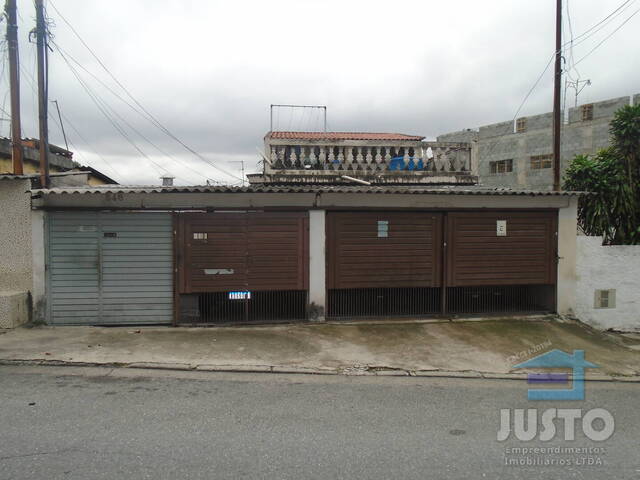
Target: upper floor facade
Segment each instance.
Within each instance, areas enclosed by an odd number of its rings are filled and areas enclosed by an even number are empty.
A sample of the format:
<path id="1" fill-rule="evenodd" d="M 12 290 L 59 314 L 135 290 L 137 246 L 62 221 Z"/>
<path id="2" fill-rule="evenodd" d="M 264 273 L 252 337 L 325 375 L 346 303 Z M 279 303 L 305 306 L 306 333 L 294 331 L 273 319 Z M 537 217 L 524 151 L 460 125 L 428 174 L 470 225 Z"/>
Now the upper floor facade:
<path id="1" fill-rule="evenodd" d="M 357 183 L 380 184 L 476 184 L 471 145 L 465 142 L 428 142 L 421 136 L 392 133 L 348 132 L 295 132 L 275 131 L 267 133 L 264 139 L 265 144 L 264 167 L 263 173 L 248 175 L 250 183 L 309 183 L 332 184 Z"/>

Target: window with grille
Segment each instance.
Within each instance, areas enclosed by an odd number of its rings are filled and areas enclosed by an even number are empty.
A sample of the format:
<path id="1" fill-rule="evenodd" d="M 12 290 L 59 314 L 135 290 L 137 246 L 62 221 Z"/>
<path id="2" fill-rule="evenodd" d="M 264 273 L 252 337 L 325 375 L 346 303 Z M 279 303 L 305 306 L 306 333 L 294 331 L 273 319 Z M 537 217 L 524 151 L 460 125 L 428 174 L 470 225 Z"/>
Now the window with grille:
<path id="1" fill-rule="evenodd" d="M 584 105 L 581 107 L 582 115 L 582 121 L 589 121 L 593 120 L 593 104 L 587 104 L 589 105 Z"/>
<path id="2" fill-rule="evenodd" d="M 553 154 L 546 154 L 544 155 L 536 155 L 530 157 L 530 168 L 534 170 L 541 169 L 551 168 L 553 161 Z"/>
<path id="3" fill-rule="evenodd" d="M 513 159 L 505 159 L 507 160 L 491 161 L 490 164 L 490 172 L 493 174 L 508 173 L 513 171 Z"/>
<path id="4" fill-rule="evenodd" d="M 516 133 L 521 133 L 526 132 L 527 128 L 527 119 L 525 118 L 518 118 L 516 122 Z"/>

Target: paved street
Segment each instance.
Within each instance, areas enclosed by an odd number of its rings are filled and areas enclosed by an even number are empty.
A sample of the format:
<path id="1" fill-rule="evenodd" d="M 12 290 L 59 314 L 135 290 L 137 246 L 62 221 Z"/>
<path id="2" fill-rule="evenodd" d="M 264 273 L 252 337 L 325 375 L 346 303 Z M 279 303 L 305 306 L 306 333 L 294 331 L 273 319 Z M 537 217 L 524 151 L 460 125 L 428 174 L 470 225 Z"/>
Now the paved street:
<path id="1" fill-rule="evenodd" d="M 586 402 L 527 402 L 525 382 L 513 380 L 248 374 L 56 367 L 0 367 L 0 479 L 181 478 L 355 478 L 378 479 L 536 478 L 640 479 L 638 383 L 588 382 Z M 501 408 L 606 408 L 615 416 L 616 430 L 610 439 L 601 443 L 589 441 L 578 427 L 575 442 L 558 441 L 522 443 L 512 438 L 502 443 L 496 441 Z M 572 466 L 529 467 L 505 466 L 505 447 L 602 447 L 605 451 L 597 456 L 605 466 L 575 465 L 589 455 L 561 454 L 555 457 L 571 460 Z"/>

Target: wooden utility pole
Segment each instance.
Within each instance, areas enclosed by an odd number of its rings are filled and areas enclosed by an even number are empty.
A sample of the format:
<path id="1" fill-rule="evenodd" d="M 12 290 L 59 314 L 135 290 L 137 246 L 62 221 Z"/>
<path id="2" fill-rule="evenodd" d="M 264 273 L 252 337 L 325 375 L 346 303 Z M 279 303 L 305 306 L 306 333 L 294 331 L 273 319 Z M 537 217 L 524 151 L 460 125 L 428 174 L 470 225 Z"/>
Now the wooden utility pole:
<path id="1" fill-rule="evenodd" d="M 561 32 L 562 24 L 562 0 L 556 0 L 556 41 L 555 64 L 554 87 L 553 110 L 553 156 L 554 160 L 553 177 L 553 188 L 556 192 L 560 190 L 560 147 L 561 143 L 560 139 L 561 131 L 561 109 L 560 104 L 562 69 L 561 71 L 562 45 L 562 36 Z"/>
<path id="2" fill-rule="evenodd" d="M 46 38 L 47 34 L 47 28 L 45 20 L 44 11 L 43 0 L 35 0 L 36 16 L 37 58 L 37 63 L 39 118 L 39 150 L 40 168 L 41 188 L 48 188 L 50 183 L 48 153 L 49 153 L 48 130 L 48 87 L 47 42 Z"/>
<path id="3" fill-rule="evenodd" d="M 8 55 L 10 75 L 11 111 L 12 163 L 13 161 L 13 173 L 17 175 L 23 175 L 23 152 L 21 134 L 20 99 L 18 42 L 17 33 L 17 15 L 16 0 L 6 0 L 5 9 L 7 24 L 7 31 Z"/>

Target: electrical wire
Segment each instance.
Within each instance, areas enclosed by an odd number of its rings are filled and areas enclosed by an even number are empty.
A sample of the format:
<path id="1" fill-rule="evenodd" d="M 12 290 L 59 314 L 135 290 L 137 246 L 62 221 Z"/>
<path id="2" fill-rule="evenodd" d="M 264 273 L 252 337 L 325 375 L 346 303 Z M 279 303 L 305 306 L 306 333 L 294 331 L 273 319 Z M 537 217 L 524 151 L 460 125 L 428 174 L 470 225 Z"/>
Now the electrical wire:
<path id="1" fill-rule="evenodd" d="M 110 77 L 123 91 L 148 117 L 151 122 L 158 128 L 192 154 L 209 165 L 216 169 L 220 172 L 237 180 L 243 181 L 243 179 L 236 175 L 217 165 L 193 149 L 174 134 L 166 127 L 141 104 L 119 80 L 115 76 L 107 67 L 97 55 L 89 46 L 66 18 L 61 13 L 57 8 L 54 3 L 50 1 L 51 6 L 62 20 L 67 25 L 82 44 L 89 52 L 102 68 Z"/>
<path id="2" fill-rule="evenodd" d="M 601 41 L 594 47 L 585 55 L 573 64 L 576 65 L 580 63 L 588 57 L 600 47 L 604 43 L 612 36 L 617 32 L 637 14 L 640 12 L 640 9 L 638 9 L 625 20 L 614 30 Z"/>
<path id="3" fill-rule="evenodd" d="M 598 32 L 619 15 L 627 8 L 637 0 L 625 0 L 623 3 L 608 15 L 588 29 L 573 39 L 576 45 L 580 44 Z M 563 47 L 569 44 L 569 42 L 563 45 Z"/>
<path id="4" fill-rule="evenodd" d="M 575 46 L 589 39 L 619 15 L 636 0 L 625 0 L 621 5 L 601 20 L 585 31 L 568 42 L 563 44 L 561 54 L 567 46 Z M 549 68 L 554 59 L 557 52 L 554 51 L 548 62 L 541 73 L 523 99 L 518 108 L 510 123 L 503 134 L 507 134 L 513 131 L 513 124 L 526 102 L 533 92 Z M 575 66 L 583 60 L 608 38 L 612 35 L 635 15 L 637 11 L 630 17 L 599 44 L 588 54 L 573 64 Z M 483 155 L 488 156 L 493 152 L 498 142 L 497 140 L 491 143 L 489 151 Z"/>
<path id="5" fill-rule="evenodd" d="M 72 73 L 78 82 L 99 110 L 107 120 L 122 137 L 137 151 L 152 164 L 158 173 L 161 175 L 171 174 L 167 169 L 153 160 L 133 141 L 122 127 L 118 124 L 116 120 L 111 117 L 101 102 L 89 87 L 82 79 L 71 65 L 67 63 Z"/>
<path id="6" fill-rule="evenodd" d="M 33 94 L 37 95 L 36 79 L 20 64 L 20 70 L 28 82 Z M 61 112 L 61 116 L 72 129 L 90 149 L 91 148 L 90 144 L 82 135 L 68 118 Z M 94 154 L 98 157 L 118 176 L 122 178 L 126 178 L 124 174 L 123 176 L 109 161 L 104 158 L 94 149 Z M 48 111 L 48 118 L 56 124 L 61 131 L 62 127 L 54 116 Z M 80 153 L 80 149 L 77 148 L 70 138 L 69 143 L 76 152 Z M 85 162 L 88 166 L 89 162 L 85 161 Z"/>
<path id="7" fill-rule="evenodd" d="M 203 173 L 193 168 L 181 160 L 172 156 L 143 134 L 116 111 L 116 110 L 103 100 L 103 102 L 113 115 L 117 117 L 123 123 L 159 152 L 170 160 L 180 164 L 185 168 L 190 170 L 197 175 L 204 178 L 206 181 L 207 177 Z M 132 105 L 102 82 L 99 78 L 95 76 L 74 59 L 68 56 L 57 44 L 53 43 L 54 46 L 60 55 L 66 60 L 72 60 L 95 79 L 111 93 L 128 106 L 145 118 L 143 114 Z"/>

